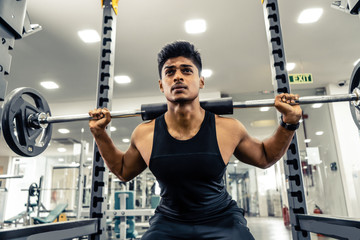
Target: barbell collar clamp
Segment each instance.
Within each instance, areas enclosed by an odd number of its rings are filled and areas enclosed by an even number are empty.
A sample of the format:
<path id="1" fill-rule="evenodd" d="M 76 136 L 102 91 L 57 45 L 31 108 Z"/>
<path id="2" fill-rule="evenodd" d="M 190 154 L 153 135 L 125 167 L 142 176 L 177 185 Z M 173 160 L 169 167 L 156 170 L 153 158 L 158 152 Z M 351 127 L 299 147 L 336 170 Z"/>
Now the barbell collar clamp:
<path id="1" fill-rule="evenodd" d="M 360 104 L 360 90 L 359 88 L 355 88 L 352 93 L 356 95 L 357 97 L 358 98 L 354 100 L 350 103 L 356 107 L 358 107 Z"/>
<path id="2" fill-rule="evenodd" d="M 48 114 L 44 112 L 39 112 L 41 113 L 31 114 L 29 115 L 28 120 L 28 125 L 32 128 L 38 129 L 43 128 L 47 128 L 48 124 L 47 122 Z"/>

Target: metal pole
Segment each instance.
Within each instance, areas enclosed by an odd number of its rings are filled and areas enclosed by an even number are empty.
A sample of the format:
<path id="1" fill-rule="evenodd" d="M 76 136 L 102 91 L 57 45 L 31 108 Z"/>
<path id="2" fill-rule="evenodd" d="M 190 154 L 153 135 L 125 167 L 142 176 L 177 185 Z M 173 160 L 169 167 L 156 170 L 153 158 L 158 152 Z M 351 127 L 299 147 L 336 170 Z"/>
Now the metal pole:
<path id="1" fill-rule="evenodd" d="M 90 120 L 93 118 L 86 114 L 80 114 L 76 115 L 72 115 L 56 116 L 49 116 L 45 119 L 41 120 L 39 120 L 40 124 L 53 123 L 68 122 L 79 121 Z M 142 115 L 140 110 L 130 110 L 128 111 L 114 111 L 110 112 L 112 118 L 124 118 Z"/>
<path id="2" fill-rule="evenodd" d="M 263 0 L 263 10 L 270 57 L 270 62 L 274 92 L 278 94 L 283 93 L 290 93 L 290 88 L 286 66 L 286 61 L 284 48 L 277 0 Z M 306 231 L 301 231 L 300 229 L 295 215 L 300 213 L 305 214 L 307 213 L 302 175 L 301 161 L 299 154 L 296 132 L 284 157 L 284 167 L 285 177 L 288 184 L 287 188 L 289 206 L 289 210 L 292 233 L 293 240 L 307 240 L 311 239 L 310 234 Z"/>
<path id="3" fill-rule="evenodd" d="M 357 94 L 353 93 L 351 94 L 327 95 L 319 96 L 311 96 L 301 97 L 292 105 L 298 104 L 302 105 L 304 104 L 325 103 L 335 102 L 350 101 L 357 101 L 359 100 L 359 96 Z M 236 108 L 243 108 L 270 107 L 274 106 L 274 99 L 265 99 L 261 100 L 253 100 L 241 102 L 234 102 L 233 107 Z"/>

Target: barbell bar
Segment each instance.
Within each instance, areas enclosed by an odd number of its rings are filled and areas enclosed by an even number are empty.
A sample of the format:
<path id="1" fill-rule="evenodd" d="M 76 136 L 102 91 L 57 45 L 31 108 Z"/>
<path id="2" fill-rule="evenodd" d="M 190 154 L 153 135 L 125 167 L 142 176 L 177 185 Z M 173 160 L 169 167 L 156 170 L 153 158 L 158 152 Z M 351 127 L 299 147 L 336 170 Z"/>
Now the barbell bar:
<path id="1" fill-rule="evenodd" d="M 2 125 L 4 137 L 10 148 L 16 153 L 20 155 L 29 157 L 38 155 L 44 151 L 51 139 L 52 124 L 57 123 L 91 120 L 92 119 L 88 114 L 52 116 L 46 100 L 35 89 L 27 88 L 19 88 L 12 91 L 5 100 L 4 105 L 4 111 Z M 234 108 L 246 108 L 269 107 L 274 106 L 274 99 L 254 100 L 233 103 L 232 98 L 222 98 L 205 101 L 201 101 L 200 104 L 206 110 L 221 115 L 232 114 Z M 157 103 L 155 104 L 145 104 L 141 105 L 141 110 L 119 111 L 114 111 L 110 112 L 112 118 L 126 118 L 136 116 L 141 116 L 143 120 L 150 120 L 155 118 L 167 111 L 167 105 L 163 103 Z M 349 94 L 300 97 L 294 104 L 304 104 L 323 103 L 347 101 L 352 102 L 352 105 L 359 110 L 360 96 L 360 89 L 356 88 Z M 35 105 L 24 99 L 24 95 L 30 96 L 33 100 Z"/>
<path id="2" fill-rule="evenodd" d="M 200 104 L 206 110 L 221 115 L 232 114 L 234 108 L 248 108 L 269 107 L 273 107 L 275 103 L 274 99 L 252 100 L 240 102 L 232 102 L 232 98 L 222 98 L 205 101 L 201 101 Z M 35 128 L 46 128 L 48 124 L 69 122 L 90 120 L 93 118 L 86 114 L 55 116 L 48 116 L 48 114 L 41 112 L 42 113 L 30 114 L 28 118 L 28 125 Z M 111 118 L 125 118 L 137 116 L 141 116 L 144 121 L 154 119 L 167 111 L 167 104 L 145 104 L 141 105 L 141 110 L 110 111 Z M 301 105 L 307 104 L 352 101 L 355 106 L 359 106 L 360 100 L 360 89 L 355 88 L 352 94 L 327 95 L 319 96 L 311 96 L 301 97 L 297 100 L 292 105 L 300 104 Z"/>
<path id="3" fill-rule="evenodd" d="M 52 129 L 52 124 L 66 122 L 90 120 L 92 118 L 87 114 L 56 116 L 51 116 L 51 112 L 48 104 L 44 97 L 37 91 L 31 88 L 19 88 L 12 91 L 6 98 L 3 105 L 2 127 L 4 139 L 12 150 L 20 156 L 31 157 L 41 154 L 47 147 L 51 139 Z M 319 103 L 342 102 L 346 101 L 350 102 L 350 110 L 355 123 L 360 130 L 360 62 L 354 69 L 350 81 L 349 94 L 330 95 L 318 96 L 309 96 L 301 97 L 293 104 L 308 104 Z M 274 106 L 274 99 L 254 100 L 233 103 L 232 98 L 221 98 L 216 100 L 201 101 L 200 105 L 206 110 L 214 113 L 220 115 L 232 114 L 234 108 L 245 108 L 268 107 Z M 162 103 L 155 104 L 142 104 L 140 110 L 110 112 L 112 118 L 127 118 L 141 115 L 143 120 L 149 120 L 154 119 L 167 111 L 167 105 Z"/>

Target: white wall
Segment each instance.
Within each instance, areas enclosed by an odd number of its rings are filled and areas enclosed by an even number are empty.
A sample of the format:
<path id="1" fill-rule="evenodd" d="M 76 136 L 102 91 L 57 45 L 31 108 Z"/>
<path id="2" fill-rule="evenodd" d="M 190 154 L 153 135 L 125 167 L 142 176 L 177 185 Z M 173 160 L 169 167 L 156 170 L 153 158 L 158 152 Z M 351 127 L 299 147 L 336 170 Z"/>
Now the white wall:
<path id="1" fill-rule="evenodd" d="M 12 174 L 17 175 L 17 174 L 24 175 L 24 178 L 8 179 L 6 186 L 8 190 L 6 203 L 5 214 L 5 219 L 9 218 L 16 215 L 22 211 L 26 210 L 26 206 L 24 205 L 27 201 L 28 193 L 27 191 L 21 191 L 21 189 L 29 189 L 30 184 L 34 182 L 38 184 L 41 176 L 44 175 L 46 166 L 46 158 L 39 156 L 32 158 L 14 158 L 10 161 L 8 174 Z M 20 172 L 17 172 L 15 165 L 21 166 Z"/>
<path id="2" fill-rule="evenodd" d="M 360 144 L 359 131 L 354 122 L 350 111 L 348 102 L 341 102 L 339 103 L 333 103 L 329 104 L 331 117 L 337 150 L 341 174 L 342 181 L 344 185 L 345 198 L 349 217 L 360 217 L 360 200 L 357 196 L 357 192 L 360 190 L 355 187 L 359 185 L 359 177 L 354 179 L 354 176 L 358 176 L 360 169 L 359 170 L 360 152 Z M 327 94 L 348 94 L 348 86 L 340 87 L 334 84 L 327 85 Z"/>
<path id="3" fill-rule="evenodd" d="M 7 193 L 6 183 L 8 180 L 2 179 L 4 180 L 0 180 L 1 184 L 0 197 L 0 221 L 1 223 L 4 219 L 4 212 L 6 208 L 5 205 L 6 205 L 6 201 Z M 0 172 L 0 174 L 8 175 L 8 169 L 9 157 L 0 157 L 0 167 L 2 167 L 3 171 L 4 172 Z"/>

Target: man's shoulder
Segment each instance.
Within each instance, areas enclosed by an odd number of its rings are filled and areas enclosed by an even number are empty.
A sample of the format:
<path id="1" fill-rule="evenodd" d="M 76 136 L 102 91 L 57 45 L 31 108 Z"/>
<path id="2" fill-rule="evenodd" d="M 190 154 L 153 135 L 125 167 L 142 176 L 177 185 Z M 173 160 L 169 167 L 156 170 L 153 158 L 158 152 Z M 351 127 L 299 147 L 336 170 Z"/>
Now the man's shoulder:
<path id="1" fill-rule="evenodd" d="M 136 135 L 140 135 L 140 136 L 148 133 L 152 133 L 154 129 L 155 124 L 155 120 L 149 120 L 151 121 L 144 122 L 138 125 L 134 130 L 133 134 Z"/>
<path id="2" fill-rule="evenodd" d="M 215 115 L 216 127 L 219 128 L 226 129 L 230 131 L 237 130 L 239 130 L 243 128 L 243 127 L 242 123 L 238 120 L 234 118 L 229 117 L 225 117 L 217 115 Z"/>
<path id="3" fill-rule="evenodd" d="M 215 115 L 215 119 L 217 123 L 224 124 L 236 124 L 240 123 L 237 119 L 229 117 L 219 116 L 220 115 Z"/>

